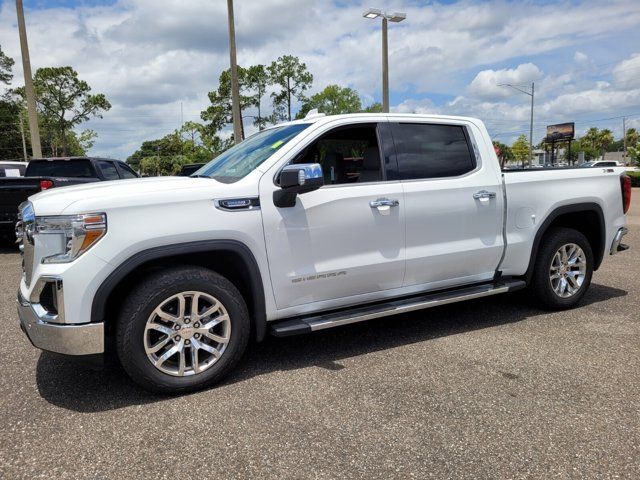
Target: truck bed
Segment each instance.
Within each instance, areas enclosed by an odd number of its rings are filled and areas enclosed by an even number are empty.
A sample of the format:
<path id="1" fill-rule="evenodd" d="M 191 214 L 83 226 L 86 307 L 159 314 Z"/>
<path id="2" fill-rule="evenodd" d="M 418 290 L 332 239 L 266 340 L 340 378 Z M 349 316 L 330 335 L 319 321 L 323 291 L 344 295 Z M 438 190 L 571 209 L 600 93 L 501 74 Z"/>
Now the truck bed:
<path id="1" fill-rule="evenodd" d="M 506 254 L 501 267 L 503 275 L 522 275 L 528 267 L 536 233 L 545 222 L 551 220 L 548 216 L 559 208 L 569 212 L 574 204 L 578 208 L 582 208 L 586 205 L 597 205 L 596 210 L 601 210 L 603 223 L 606 228 L 605 238 L 603 238 L 605 256 L 618 229 L 626 224 L 622 210 L 620 177 L 625 171 L 625 167 L 587 168 L 568 168 L 509 170 L 503 172 L 507 203 L 505 229 L 507 243 Z"/>

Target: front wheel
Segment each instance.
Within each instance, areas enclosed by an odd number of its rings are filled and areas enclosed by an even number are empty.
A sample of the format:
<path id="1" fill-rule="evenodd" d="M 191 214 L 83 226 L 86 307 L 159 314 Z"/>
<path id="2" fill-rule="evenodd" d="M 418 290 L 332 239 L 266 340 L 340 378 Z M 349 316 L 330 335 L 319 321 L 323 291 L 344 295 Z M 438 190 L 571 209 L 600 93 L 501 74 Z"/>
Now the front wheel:
<path id="1" fill-rule="evenodd" d="M 546 308 L 556 310 L 571 308 L 581 300 L 590 285 L 593 271 L 593 253 L 588 240 L 581 232 L 568 228 L 553 228 L 544 235 L 536 260 L 531 285 L 532 290 L 539 303 Z"/>
<path id="2" fill-rule="evenodd" d="M 118 355 L 124 368 L 131 378 L 146 389 L 161 393 L 179 393 L 196 390 L 212 385 L 222 379 L 239 361 L 248 343 L 250 324 L 246 305 L 241 295 L 232 283 L 215 272 L 200 267 L 180 267 L 166 270 L 147 277 L 127 298 L 118 319 L 116 340 Z"/>

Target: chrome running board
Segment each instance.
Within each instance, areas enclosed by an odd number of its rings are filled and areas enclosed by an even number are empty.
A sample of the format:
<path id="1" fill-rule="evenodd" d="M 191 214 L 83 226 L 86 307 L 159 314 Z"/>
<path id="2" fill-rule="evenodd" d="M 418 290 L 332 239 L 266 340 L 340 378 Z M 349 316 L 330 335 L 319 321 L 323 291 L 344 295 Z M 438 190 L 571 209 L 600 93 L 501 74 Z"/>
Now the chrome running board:
<path id="1" fill-rule="evenodd" d="M 495 283 L 482 284 L 398 299 L 393 299 L 386 302 L 354 307 L 337 311 L 305 317 L 301 317 L 273 322 L 270 328 L 271 335 L 282 337 L 302 334 L 382 317 L 400 314 L 447 304 L 499 294 L 521 289 L 526 286 L 525 281 L 516 279 L 502 279 Z"/>

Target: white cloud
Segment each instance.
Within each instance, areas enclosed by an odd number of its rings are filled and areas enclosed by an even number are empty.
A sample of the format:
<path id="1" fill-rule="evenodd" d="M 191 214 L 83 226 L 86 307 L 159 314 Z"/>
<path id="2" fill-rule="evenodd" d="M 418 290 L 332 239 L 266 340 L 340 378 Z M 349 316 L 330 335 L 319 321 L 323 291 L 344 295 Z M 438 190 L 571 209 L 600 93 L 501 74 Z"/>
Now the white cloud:
<path id="1" fill-rule="evenodd" d="M 629 88 L 640 87 L 640 53 L 636 53 L 629 58 L 619 63 L 613 70 L 613 77 L 616 85 L 622 88 Z"/>
<path id="2" fill-rule="evenodd" d="M 574 54 L 574 61 L 578 64 L 583 64 L 581 65 L 587 64 L 589 60 L 588 56 L 584 53 L 577 50 Z"/>
<path id="3" fill-rule="evenodd" d="M 506 98 L 514 94 L 513 89 L 499 85 L 503 84 L 509 84 L 517 86 L 522 85 L 528 85 L 532 82 L 541 78 L 543 74 L 541 70 L 535 65 L 531 63 L 518 65 L 515 69 L 485 70 L 478 73 L 469 86 L 468 90 L 470 94 L 482 99 L 497 99 Z"/>

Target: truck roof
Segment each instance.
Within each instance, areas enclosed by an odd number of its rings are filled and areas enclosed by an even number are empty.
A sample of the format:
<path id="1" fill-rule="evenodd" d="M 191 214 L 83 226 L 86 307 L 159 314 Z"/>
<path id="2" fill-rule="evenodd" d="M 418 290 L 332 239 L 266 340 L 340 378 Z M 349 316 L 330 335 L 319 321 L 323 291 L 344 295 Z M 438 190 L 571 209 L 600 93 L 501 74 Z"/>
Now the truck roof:
<path id="1" fill-rule="evenodd" d="M 479 119 L 472 117 L 435 114 L 398 113 L 397 113 L 376 113 L 356 113 L 332 115 L 327 115 L 320 113 L 312 114 L 308 114 L 308 118 L 298 119 L 287 122 L 280 123 L 275 126 L 306 123 L 320 123 L 351 118 L 370 118 L 373 120 L 391 120 L 395 118 L 400 119 L 405 119 L 408 117 L 427 120 L 438 120 L 459 121 L 472 122 L 476 123 L 480 121 Z"/>

